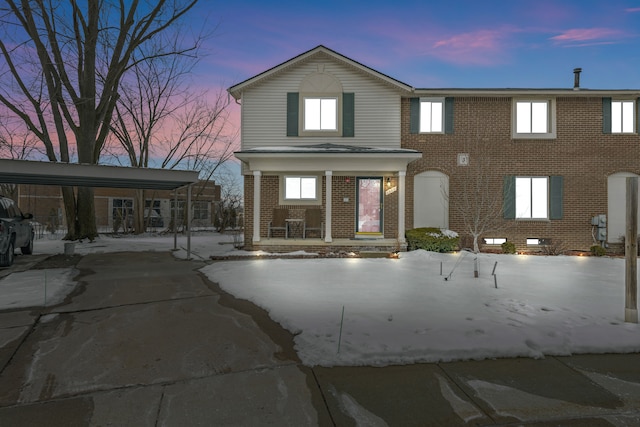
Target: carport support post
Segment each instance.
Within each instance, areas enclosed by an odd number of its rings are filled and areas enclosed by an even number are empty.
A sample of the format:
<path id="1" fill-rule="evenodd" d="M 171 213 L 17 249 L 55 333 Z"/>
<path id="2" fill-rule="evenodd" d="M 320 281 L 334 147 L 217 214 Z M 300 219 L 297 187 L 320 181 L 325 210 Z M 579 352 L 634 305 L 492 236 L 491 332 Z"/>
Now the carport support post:
<path id="1" fill-rule="evenodd" d="M 186 221 L 187 233 L 187 260 L 191 260 L 191 232 L 190 228 L 191 222 L 191 204 L 192 188 L 192 184 L 187 186 L 187 211 L 186 215 L 187 215 Z"/>
<path id="2" fill-rule="evenodd" d="M 625 322 L 634 323 L 638 323 L 637 298 L 637 264 L 638 250 L 637 246 L 638 234 L 638 177 L 626 177 L 626 225 L 625 248 L 625 256 L 626 260 L 625 267 Z"/>
<path id="3" fill-rule="evenodd" d="M 177 221 L 178 199 L 177 194 L 178 190 L 177 187 L 174 191 L 174 201 L 172 213 L 173 218 L 174 236 L 174 251 L 178 250 L 177 249 L 177 226 L 178 228 Z"/>

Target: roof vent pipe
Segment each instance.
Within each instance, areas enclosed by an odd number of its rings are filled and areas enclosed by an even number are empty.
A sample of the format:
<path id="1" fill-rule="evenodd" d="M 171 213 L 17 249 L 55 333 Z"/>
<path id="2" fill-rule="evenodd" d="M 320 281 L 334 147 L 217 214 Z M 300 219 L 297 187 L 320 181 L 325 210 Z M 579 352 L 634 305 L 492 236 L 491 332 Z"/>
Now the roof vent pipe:
<path id="1" fill-rule="evenodd" d="M 580 88 L 580 74 L 582 70 L 581 68 L 574 68 L 573 73 L 574 71 L 574 90 L 579 90 Z"/>

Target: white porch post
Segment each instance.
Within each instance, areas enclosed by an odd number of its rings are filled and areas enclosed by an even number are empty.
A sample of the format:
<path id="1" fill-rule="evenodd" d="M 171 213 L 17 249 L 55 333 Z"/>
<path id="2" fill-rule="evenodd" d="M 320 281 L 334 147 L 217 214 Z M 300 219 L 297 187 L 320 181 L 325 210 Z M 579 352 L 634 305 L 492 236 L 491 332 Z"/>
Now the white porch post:
<path id="1" fill-rule="evenodd" d="M 405 234 L 405 185 L 406 171 L 398 171 L 398 241 L 402 244 L 406 243 Z"/>
<path id="2" fill-rule="evenodd" d="M 325 193 L 326 197 L 325 206 L 326 210 L 325 215 L 325 237 L 324 241 L 328 243 L 332 243 L 332 229 L 331 225 L 332 221 L 332 171 L 325 171 Z"/>
<path id="3" fill-rule="evenodd" d="M 260 223 L 261 211 L 260 207 L 261 203 L 261 171 L 253 171 L 254 183 L 253 208 L 253 242 L 260 242 Z"/>

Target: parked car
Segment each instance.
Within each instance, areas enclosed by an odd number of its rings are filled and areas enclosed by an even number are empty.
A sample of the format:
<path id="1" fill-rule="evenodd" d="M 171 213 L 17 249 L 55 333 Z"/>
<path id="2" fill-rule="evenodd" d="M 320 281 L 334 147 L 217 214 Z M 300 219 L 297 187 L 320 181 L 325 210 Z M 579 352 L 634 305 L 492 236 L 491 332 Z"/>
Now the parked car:
<path id="1" fill-rule="evenodd" d="M 4 196 L 0 196 L 0 267 L 7 267 L 12 265 L 14 260 L 14 251 L 16 247 L 20 247 L 23 254 L 27 255 L 33 253 L 34 230 L 31 221 L 34 215 L 28 214 L 23 214 L 13 200 Z"/>

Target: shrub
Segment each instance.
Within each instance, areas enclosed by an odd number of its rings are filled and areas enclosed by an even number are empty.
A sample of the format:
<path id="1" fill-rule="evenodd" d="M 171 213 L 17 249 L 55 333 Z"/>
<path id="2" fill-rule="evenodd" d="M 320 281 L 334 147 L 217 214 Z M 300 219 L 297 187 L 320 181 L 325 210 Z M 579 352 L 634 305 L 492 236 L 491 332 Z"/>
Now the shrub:
<path id="1" fill-rule="evenodd" d="M 459 246 L 459 236 L 455 232 L 432 227 L 425 227 L 408 230 L 406 234 L 408 250 L 412 250 L 421 249 L 436 252 L 449 252 L 457 250 Z"/>
<path id="2" fill-rule="evenodd" d="M 502 252 L 505 254 L 515 254 L 516 252 L 516 248 L 514 243 L 507 241 L 501 244 Z"/>
<path id="3" fill-rule="evenodd" d="M 606 255 L 606 249 L 599 245 L 594 245 L 590 247 L 591 254 L 595 256 L 602 256 Z"/>

